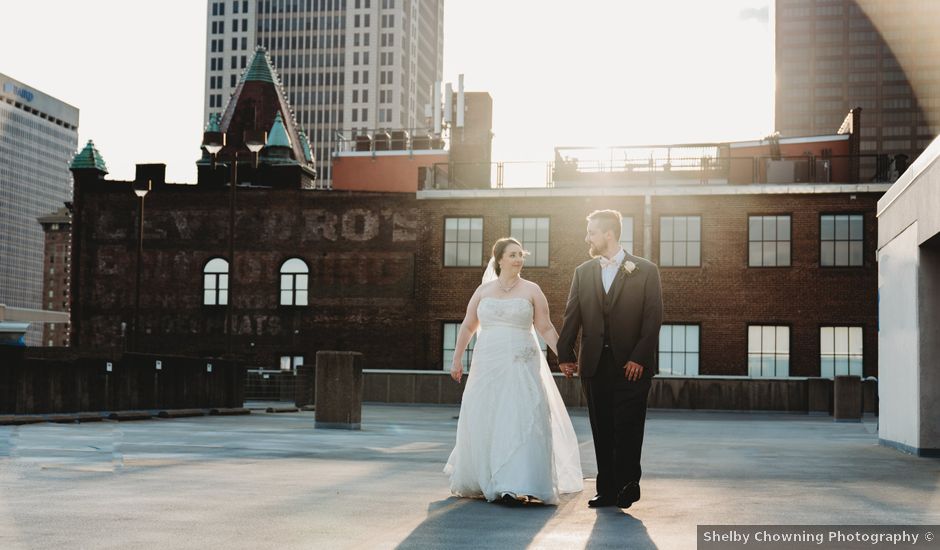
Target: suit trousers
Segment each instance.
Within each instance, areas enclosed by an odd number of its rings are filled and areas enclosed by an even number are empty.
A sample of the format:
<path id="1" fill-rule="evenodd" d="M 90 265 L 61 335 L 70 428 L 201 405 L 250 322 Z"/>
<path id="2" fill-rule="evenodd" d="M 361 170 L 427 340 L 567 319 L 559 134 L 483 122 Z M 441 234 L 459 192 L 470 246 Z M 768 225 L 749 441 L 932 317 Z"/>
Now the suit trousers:
<path id="1" fill-rule="evenodd" d="M 648 398 L 651 382 L 649 376 L 633 382 L 624 377 L 623 365 L 615 365 L 611 351 L 605 348 L 601 355 L 597 371 L 593 377 L 582 379 L 582 386 L 588 405 L 598 470 L 597 481 L 598 494 L 616 496 L 628 482 L 639 481 L 642 472 L 640 465 Z"/>

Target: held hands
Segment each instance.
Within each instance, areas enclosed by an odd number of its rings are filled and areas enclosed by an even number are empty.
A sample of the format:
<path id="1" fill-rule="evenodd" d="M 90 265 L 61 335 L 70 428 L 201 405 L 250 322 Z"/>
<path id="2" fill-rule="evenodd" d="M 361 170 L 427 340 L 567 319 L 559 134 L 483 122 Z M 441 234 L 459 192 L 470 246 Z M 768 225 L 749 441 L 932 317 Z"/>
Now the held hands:
<path id="1" fill-rule="evenodd" d="M 454 379 L 458 384 L 462 380 L 463 370 L 462 360 L 459 358 L 455 358 L 453 362 L 452 367 L 450 373 L 452 379 Z"/>
<path id="2" fill-rule="evenodd" d="M 559 368 L 566 378 L 571 378 L 577 371 L 577 363 L 572 362 L 559 363 Z"/>
<path id="3" fill-rule="evenodd" d="M 636 381 L 640 379 L 643 373 L 644 367 L 637 363 L 632 361 L 628 361 L 628 362 L 624 367 L 624 377 L 631 381 Z"/>

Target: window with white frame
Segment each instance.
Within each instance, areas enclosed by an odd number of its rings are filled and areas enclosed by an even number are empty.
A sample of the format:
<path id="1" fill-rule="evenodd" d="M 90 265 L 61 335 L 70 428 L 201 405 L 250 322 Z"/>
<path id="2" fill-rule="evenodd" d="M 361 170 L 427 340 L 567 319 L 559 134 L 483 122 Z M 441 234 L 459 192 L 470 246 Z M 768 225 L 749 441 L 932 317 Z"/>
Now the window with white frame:
<path id="1" fill-rule="evenodd" d="M 749 266 L 756 267 L 791 266 L 791 216 L 749 216 L 748 222 Z"/>
<path id="2" fill-rule="evenodd" d="M 620 245 L 629 254 L 634 254 L 634 220 L 632 216 L 622 216 L 622 227 L 620 239 Z"/>
<path id="3" fill-rule="evenodd" d="M 204 305 L 228 305 L 229 271 L 229 263 L 225 259 L 219 258 L 214 258 L 208 262 L 204 268 Z"/>
<path id="4" fill-rule="evenodd" d="M 444 266 L 451 267 L 478 267 L 482 265 L 483 251 L 483 218 L 476 217 L 474 218 L 446 218 L 444 236 Z"/>
<path id="5" fill-rule="evenodd" d="M 308 305 L 308 284 L 309 270 L 307 264 L 302 260 L 298 258 L 290 258 L 283 263 L 280 270 L 280 305 L 300 306 L 304 306 Z"/>
<path id="6" fill-rule="evenodd" d="M 820 266 L 864 266 L 863 253 L 863 215 L 821 215 L 820 220 Z"/>
<path id="7" fill-rule="evenodd" d="M 455 351 L 457 335 L 458 335 L 461 323 L 444 323 L 443 328 L 443 344 L 442 369 L 446 371 L 450 371 Z M 473 350 L 476 340 L 476 333 L 471 338 L 463 356 L 463 362 L 464 370 L 467 371 L 471 363 Z"/>
<path id="8" fill-rule="evenodd" d="M 297 367 L 304 364 L 304 356 L 293 356 L 287 355 L 285 356 L 280 356 L 279 361 L 281 371 L 286 371 L 292 372 L 296 374 L 297 370 Z"/>
<path id="9" fill-rule="evenodd" d="M 850 375 L 863 376 L 863 327 L 836 326 L 825 326 L 820 328 L 820 376 L 826 378 L 832 378 L 839 375 Z"/>
<path id="10" fill-rule="evenodd" d="M 790 327 L 786 326 L 756 325 L 748 325 L 748 377 L 784 377 L 789 376 Z"/>
<path id="11" fill-rule="evenodd" d="M 679 325 L 665 324 L 661 327 L 659 339 L 659 369 L 661 374 L 668 374 L 682 376 L 697 376 L 699 372 L 699 361 L 700 327 L 696 325 Z"/>
<path id="12" fill-rule="evenodd" d="M 666 267 L 696 267 L 701 265 L 701 216 L 661 216 L 660 221 L 660 265 Z"/>
<path id="13" fill-rule="evenodd" d="M 521 242 L 523 246 L 530 254 L 526 259 L 526 265 L 537 267 L 547 267 L 549 263 L 549 217 L 533 217 L 529 218 L 510 218 L 510 235 Z"/>

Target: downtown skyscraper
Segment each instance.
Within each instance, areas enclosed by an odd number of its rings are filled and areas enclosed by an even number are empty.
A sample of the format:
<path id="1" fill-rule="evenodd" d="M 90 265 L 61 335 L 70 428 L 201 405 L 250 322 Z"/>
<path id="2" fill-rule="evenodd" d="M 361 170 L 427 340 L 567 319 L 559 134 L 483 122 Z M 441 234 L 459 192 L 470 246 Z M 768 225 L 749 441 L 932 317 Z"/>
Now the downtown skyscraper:
<path id="1" fill-rule="evenodd" d="M 809 136 L 836 132 L 850 108 L 861 107 L 860 149 L 862 173 L 874 166 L 876 155 L 906 155 L 912 162 L 940 132 L 940 42 L 937 38 L 934 23 L 940 15 L 940 3 L 915 0 L 777 0 L 776 6 L 776 128 L 783 137 Z"/>
<path id="2" fill-rule="evenodd" d="M 278 73 L 297 122 L 307 135 L 319 170 L 321 184 L 328 187 L 331 180 L 330 154 L 340 141 L 352 139 L 355 133 L 405 129 L 413 132 L 426 130 L 425 105 L 431 102 L 431 88 L 443 74 L 443 0 L 208 0 L 205 95 L 204 110 L 206 121 L 212 113 L 221 115 L 257 45 L 266 48 Z"/>
<path id="3" fill-rule="evenodd" d="M 59 272 L 44 270 L 45 235 L 38 218 L 61 208 L 72 199 L 72 180 L 68 164 L 77 149 L 79 116 L 78 109 L 9 76 L 0 73 L 0 303 L 10 307 L 62 311 L 68 310 L 68 298 L 54 293 L 44 293 L 43 284 L 44 271 L 51 277 L 65 277 L 65 252 L 46 251 L 52 256 L 52 265 L 59 265 Z M 26 344 L 33 346 L 41 343 L 43 325 L 33 323 L 26 334 Z"/>

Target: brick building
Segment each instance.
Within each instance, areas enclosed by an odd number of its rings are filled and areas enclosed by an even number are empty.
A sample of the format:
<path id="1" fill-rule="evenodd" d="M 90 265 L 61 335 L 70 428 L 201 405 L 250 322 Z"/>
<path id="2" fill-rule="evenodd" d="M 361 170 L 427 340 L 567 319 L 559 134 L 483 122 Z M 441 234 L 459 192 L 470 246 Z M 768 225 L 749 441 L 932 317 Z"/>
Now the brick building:
<path id="1" fill-rule="evenodd" d="M 71 216 L 67 207 L 63 207 L 54 212 L 38 218 L 38 222 L 42 225 L 45 235 L 45 241 L 43 267 L 43 310 L 68 312 L 70 303 L 69 293 L 71 256 Z M 42 346 L 66 347 L 70 345 L 68 323 L 46 323 L 43 327 Z"/>
<path id="2" fill-rule="evenodd" d="M 412 141 L 399 151 L 377 151 L 372 143 L 364 151 L 335 154 L 335 166 L 370 163 L 371 183 L 365 187 L 357 170 L 336 170 L 333 190 L 317 189 L 307 150 L 261 51 L 223 116 L 207 126 L 197 185 L 165 183 L 161 165 L 140 165 L 135 182 L 107 181 L 99 153 L 90 145 L 73 162 L 76 189 L 73 240 L 73 344 L 81 347 L 237 357 L 254 367 L 290 369 L 327 349 L 362 351 L 370 368 L 440 370 L 453 352 L 454 331 L 479 280 L 492 242 L 501 236 L 516 235 L 533 253 L 523 274 L 543 286 L 555 323 L 559 328 L 572 272 L 588 256 L 583 239 L 586 215 L 597 208 L 616 208 L 625 216 L 624 247 L 661 266 L 666 308 L 660 348 L 662 373 L 678 376 L 795 377 L 843 374 L 877 375 L 877 291 L 875 203 L 889 184 L 858 181 L 856 133 L 751 142 L 646 147 L 596 151 L 559 148 L 545 188 L 492 187 L 489 166 L 476 166 L 454 150 L 462 140 L 452 140 L 449 151 L 429 146 L 424 156 Z M 469 143 L 477 147 L 491 136 L 488 122 L 466 128 Z M 151 188 L 140 203 L 133 192 Z M 488 97 L 476 96 L 482 106 L 490 105 Z"/>

